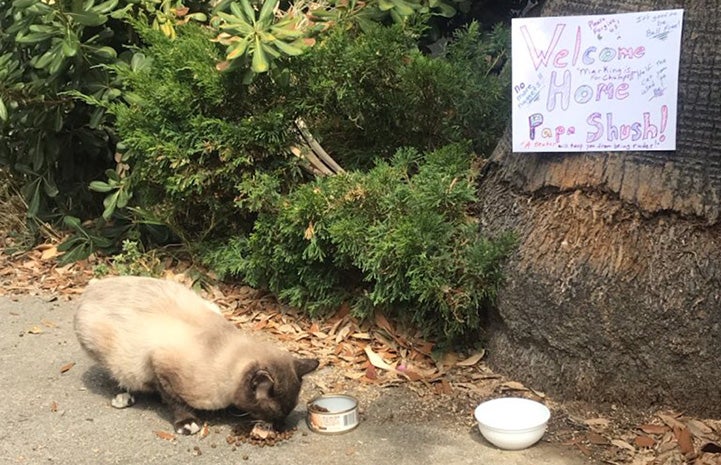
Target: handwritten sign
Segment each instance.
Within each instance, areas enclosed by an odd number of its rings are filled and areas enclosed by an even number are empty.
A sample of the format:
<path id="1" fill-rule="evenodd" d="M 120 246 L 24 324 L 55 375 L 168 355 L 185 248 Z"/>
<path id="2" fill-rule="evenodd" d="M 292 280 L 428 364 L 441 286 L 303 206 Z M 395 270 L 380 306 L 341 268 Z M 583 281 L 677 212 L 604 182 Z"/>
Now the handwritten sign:
<path id="1" fill-rule="evenodd" d="M 674 150 L 676 145 L 676 111 L 679 62 L 683 9 L 624 14 L 564 17 L 522 18 L 512 20 L 512 55 L 513 151 L 518 152 L 544 152 L 654 150 Z"/>

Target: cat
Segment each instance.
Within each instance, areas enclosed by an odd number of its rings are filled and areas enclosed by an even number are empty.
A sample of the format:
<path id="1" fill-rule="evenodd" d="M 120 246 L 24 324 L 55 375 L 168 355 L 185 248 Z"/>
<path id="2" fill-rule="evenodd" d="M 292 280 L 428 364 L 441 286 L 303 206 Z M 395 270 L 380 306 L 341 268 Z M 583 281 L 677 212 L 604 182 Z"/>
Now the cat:
<path id="1" fill-rule="evenodd" d="M 105 369 L 124 391 L 117 395 L 110 403 L 117 408 L 128 407 L 134 403 L 134 392 L 158 392 L 171 411 L 175 431 L 180 434 L 196 434 L 200 429 L 200 423 L 193 411 L 223 409 L 233 406 L 248 413 L 252 418 L 271 424 L 278 430 L 297 404 L 303 376 L 315 370 L 319 364 L 318 359 L 296 357 L 272 344 L 257 340 L 239 330 L 221 314 L 218 307 L 179 283 L 152 278 L 126 276 L 101 279 L 89 284 L 81 297 L 74 321 L 75 331 L 80 344 L 87 353 Z"/>

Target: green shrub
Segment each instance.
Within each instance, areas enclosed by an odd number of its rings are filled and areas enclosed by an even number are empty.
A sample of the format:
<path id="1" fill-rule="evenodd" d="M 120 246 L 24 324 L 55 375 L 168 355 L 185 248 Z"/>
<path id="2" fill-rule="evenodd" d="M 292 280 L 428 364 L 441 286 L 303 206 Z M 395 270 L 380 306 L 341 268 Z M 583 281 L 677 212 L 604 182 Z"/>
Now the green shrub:
<path id="1" fill-rule="evenodd" d="M 58 210 L 62 213 L 91 209 L 96 199 L 92 199 L 86 188 L 88 181 L 100 175 L 113 161 L 114 141 L 103 126 L 104 110 L 76 100 L 67 92 L 80 91 L 102 101 L 108 101 L 119 96 L 118 84 L 101 65 L 115 62 L 117 56 L 116 43 L 121 29 L 119 23 L 108 20 L 118 1 L 102 2 L 90 0 L 84 2 L 25 0 L 0 0 L 0 163 L 12 169 L 13 174 L 23 182 L 22 192 L 28 204 L 28 216 L 46 218 Z"/>
<path id="2" fill-rule="evenodd" d="M 469 28 L 458 31 L 445 56 L 435 58 L 422 54 L 415 45 L 419 32 L 400 25 L 389 27 L 376 26 L 371 32 L 361 33 L 337 28 L 292 66 L 296 76 L 293 87 L 288 90 L 303 112 L 304 117 L 324 147 L 346 169 L 365 169 L 371 167 L 375 157 L 391 157 L 399 147 L 414 147 L 425 150 L 471 139 L 477 153 L 490 153 L 509 116 L 506 103 L 508 78 L 497 74 L 498 63 L 504 60 L 508 37 L 506 28 L 499 28 L 491 34 L 483 34 L 475 22 Z"/>
<path id="3" fill-rule="evenodd" d="M 223 45 L 211 41 L 213 30 L 190 24 L 177 28 L 178 36 L 174 42 L 155 31 L 136 26 L 147 46 L 139 50 L 130 63 L 116 66 L 117 77 L 124 83 L 128 104 L 112 104 L 124 162 L 130 166 L 129 176 L 90 186 L 107 193 L 106 218 L 118 207 L 133 206 L 133 213 L 169 225 L 187 244 L 204 239 L 221 239 L 232 234 L 251 230 L 256 214 L 277 196 L 288 193 L 309 179 L 289 148 L 298 142 L 292 123 L 302 116 L 320 141 L 347 169 L 370 169 L 375 157 L 388 158 L 402 145 L 427 150 L 472 137 L 485 150 L 500 132 L 505 114 L 495 114 L 502 94 L 503 80 L 489 73 L 489 56 L 500 53 L 475 44 L 482 52 L 472 50 L 472 41 L 481 39 L 476 25 L 460 36 L 458 51 L 450 53 L 451 60 L 429 58 L 416 51 L 414 35 L 399 25 L 378 28 L 372 35 L 338 29 L 302 56 L 284 61 L 280 72 L 258 74 L 249 85 L 245 85 L 243 68 L 219 72 L 216 65 L 224 59 Z M 482 69 L 486 77 L 473 78 Z M 480 84 L 468 83 L 475 78 Z"/>
<path id="4" fill-rule="evenodd" d="M 123 160 L 131 168 L 126 181 L 115 185 L 118 191 L 125 189 L 132 193 L 134 211 L 170 226 L 176 234 L 188 243 L 208 237 L 221 236 L 251 228 L 254 215 L 248 209 L 236 208 L 256 192 L 259 180 L 269 176 L 278 184 L 286 185 L 302 178 L 298 162 L 288 149 L 291 139 L 292 114 L 286 114 L 274 94 L 262 86 L 269 78 L 262 74 L 251 87 L 242 85 L 240 72 L 221 73 L 215 68 L 224 53 L 217 43 L 211 42 L 212 32 L 205 28 L 191 24 L 178 28 L 178 37 L 172 41 L 151 29 L 140 30 L 144 40 L 151 45 L 138 52 L 129 65 L 119 65 L 116 70 L 131 97 L 131 103 L 110 106 L 116 118 L 116 129 L 122 141 Z M 112 193 L 110 184 L 94 186 Z"/>
<path id="5" fill-rule="evenodd" d="M 276 202 L 275 209 L 260 215 L 250 236 L 233 240 L 229 246 L 217 247 L 206 254 L 205 261 L 222 274 L 239 276 L 252 285 L 267 288 L 291 305 L 303 307 L 315 315 L 336 307 L 343 302 L 349 302 L 357 316 L 366 317 L 375 309 L 382 309 L 398 317 L 407 318 L 433 336 L 450 340 L 478 330 L 481 312 L 492 301 L 501 279 L 500 265 L 514 243 L 513 236 L 506 234 L 493 238 L 483 235 L 468 210 L 476 200 L 472 166 L 473 156 L 465 145 L 455 144 L 423 155 L 414 149 L 399 150 L 390 162 L 381 161 L 367 173 L 356 172 L 320 179 L 300 187 Z"/>

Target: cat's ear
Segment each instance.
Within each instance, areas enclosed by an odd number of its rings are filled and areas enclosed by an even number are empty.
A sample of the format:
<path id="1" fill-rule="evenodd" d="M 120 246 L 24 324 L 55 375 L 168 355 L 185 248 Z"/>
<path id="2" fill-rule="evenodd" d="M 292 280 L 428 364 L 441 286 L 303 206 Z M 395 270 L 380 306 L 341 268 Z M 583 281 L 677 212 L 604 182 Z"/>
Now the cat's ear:
<path id="1" fill-rule="evenodd" d="M 268 371 L 262 369 L 258 369 L 255 373 L 252 378 L 251 385 L 255 394 L 256 399 L 269 398 L 274 384 L 274 380 Z"/>
<path id="2" fill-rule="evenodd" d="M 294 359 L 296 372 L 300 378 L 301 377 L 313 371 L 318 367 L 319 363 L 319 359 L 304 358 Z"/>

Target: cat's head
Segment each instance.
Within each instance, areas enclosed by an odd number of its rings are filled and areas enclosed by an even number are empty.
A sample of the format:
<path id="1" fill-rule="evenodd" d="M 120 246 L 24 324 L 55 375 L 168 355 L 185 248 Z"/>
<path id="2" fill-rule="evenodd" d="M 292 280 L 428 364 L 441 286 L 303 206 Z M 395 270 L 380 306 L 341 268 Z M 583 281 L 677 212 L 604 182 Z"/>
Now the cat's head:
<path id="1" fill-rule="evenodd" d="M 268 357 L 255 363 L 246 371 L 242 385 L 238 388 L 235 398 L 235 407 L 249 413 L 253 418 L 271 423 L 278 429 L 282 426 L 286 418 L 293 410 L 297 404 L 302 382 L 302 377 L 316 369 L 320 363 L 317 359 L 305 358 L 296 358 L 289 354 Z"/>

